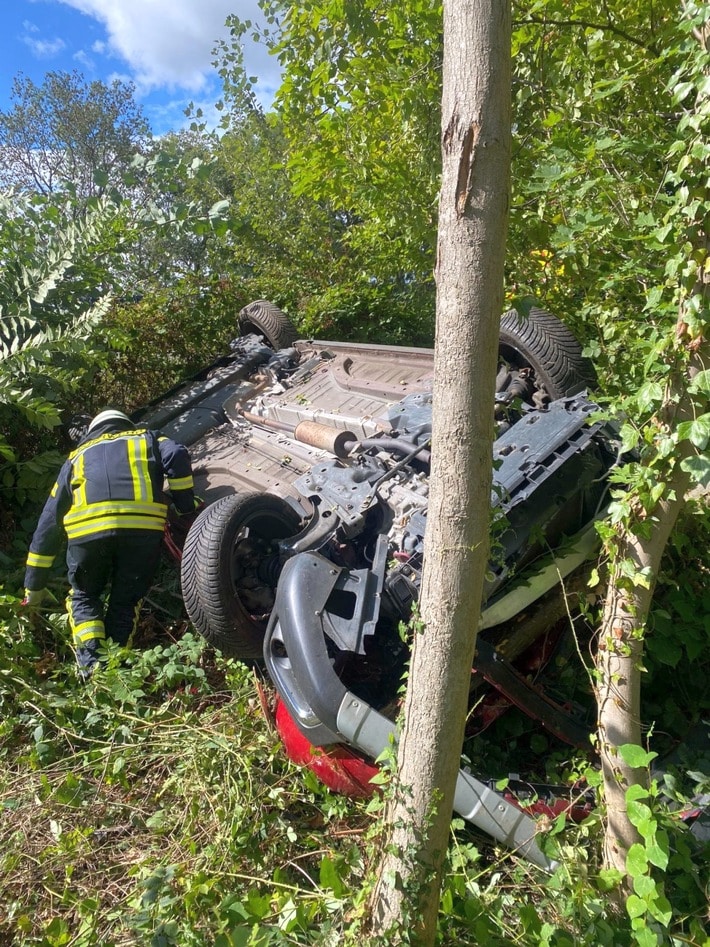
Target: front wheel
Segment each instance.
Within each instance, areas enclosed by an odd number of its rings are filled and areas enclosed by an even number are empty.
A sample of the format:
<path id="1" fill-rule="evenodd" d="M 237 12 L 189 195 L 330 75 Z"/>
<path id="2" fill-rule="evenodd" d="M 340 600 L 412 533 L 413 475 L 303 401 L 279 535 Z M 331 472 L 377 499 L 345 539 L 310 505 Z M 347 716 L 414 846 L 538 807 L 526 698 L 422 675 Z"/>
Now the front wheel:
<path id="1" fill-rule="evenodd" d="M 276 587 L 280 572 L 279 541 L 295 534 L 300 527 L 301 517 L 287 502 L 278 496 L 254 493 L 227 496 L 211 505 L 197 519 L 186 538 L 181 565 L 181 579 L 184 602 L 189 617 L 197 631 L 223 654 L 242 660 L 259 660 L 262 656 L 263 640 L 268 618 L 274 603 Z"/>
<path id="2" fill-rule="evenodd" d="M 263 336 L 268 343 L 275 351 L 292 346 L 298 337 L 295 326 L 284 312 L 272 303 L 266 300 L 256 300 L 244 307 L 240 312 L 238 318 L 238 326 L 240 334 L 244 335 L 252 333 Z"/>
<path id="3" fill-rule="evenodd" d="M 582 356 L 582 348 L 570 330 L 556 316 L 534 306 L 526 317 L 522 317 L 516 310 L 507 311 L 501 318 L 499 342 L 499 353 L 502 360 L 516 370 L 533 370 L 537 387 L 544 390 L 550 399 L 569 397 L 587 388 L 595 388 L 596 380 L 594 370 L 590 362 Z"/>

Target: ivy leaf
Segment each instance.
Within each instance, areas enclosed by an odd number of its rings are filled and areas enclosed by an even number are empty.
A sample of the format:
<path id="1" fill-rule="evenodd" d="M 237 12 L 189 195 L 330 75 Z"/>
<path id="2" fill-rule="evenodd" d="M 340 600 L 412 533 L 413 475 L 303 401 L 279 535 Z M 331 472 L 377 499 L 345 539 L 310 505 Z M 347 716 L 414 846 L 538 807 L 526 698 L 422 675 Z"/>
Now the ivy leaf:
<path id="1" fill-rule="evenodd" d="M 694 446 L 700 450 L 704 450 L 710 440 L 710 412 L 698 417 L 691 421 L 683 422 L 678 425 L 678 436 L 682 439 L 689 439 Z"/>
<path id="2" fill-rule="evenodd" d="M 636 397 L 638 405 L 641 410 L 647 410 L 653 407 L 662 400 L 663 394 L 663 389 L 660 383 L 649 381 L 640 387 Z"/>
<path id="3" fill-rule="evenodd" d="M 670 923 L 673 913 L 671 905 L 667 898 L 661 895 L 653 902 L 649 906 L 649 911 L 654 919 L 666 928 Z"/>
<path id="4" fill-rule="evenodd" d="M 622 452 L 626 453 L 636 448 L 638 444 L 640 436 L 639 429 L 627 422 L 625 422 L 621 428 L 621 448 Z"/>
<path id="5" fill-rule="evenodd" d="M 705 369 L 693 377 L 689 387 L 689 392 L 694 394 L 699 393 L 710 397 L 710 369 Z"/>
<path id="6" fill-rule="evenodd" d="M 620 884 L 624 877 L 624 873 L 617 869 L 607 868 L 609 869 L 601 869 L 598 878 L 599 889 L 605 892 L 611 891 Z"/>
<path id="7" fill-rule="evenodd" d="M 655 659 L 664 664 L 671 667 L 676 667 L 681 658 L 683 653 L 682 643 L 677 640 L 666 635 L 659 635 L 657 638 L 654 634 L 653 639 L 653 646 L 649 645 L 649 650 Z"/>
<path id="8" fill-rule="evenodd" d="M 515 298 L 512 302 L 513 307 L 522 319 L 526 320 L 529 316 L 532 308 L 536 305 L 536 301 L 533 297 L 527 296 Z"/>
<path id="9" fill-rule="evenodd" d="M 710 457 L 704 456 L 697 456 L 684 459 L 681 463 L 681 468 L 686 472 L 690 474 L 694 482 L 705 487 L 710 486 Z"/>

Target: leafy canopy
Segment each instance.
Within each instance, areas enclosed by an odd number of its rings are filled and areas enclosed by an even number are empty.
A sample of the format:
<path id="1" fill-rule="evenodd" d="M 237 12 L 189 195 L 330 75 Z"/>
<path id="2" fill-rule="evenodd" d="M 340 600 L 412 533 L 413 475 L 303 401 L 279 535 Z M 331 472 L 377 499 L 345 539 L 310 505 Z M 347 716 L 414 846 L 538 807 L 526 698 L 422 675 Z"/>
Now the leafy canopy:
<path id="1" fill-rule="evenodd" d="M 117 79 L 108 85 L 98 81 L 86 82 L 78 71 L 72 72 L 48 72 L 42 84 L 37 86 L 29 77 L 20 74 L 14 78 L 11 95 L 12 108 L 0 112 L 0 187 L 12 186 L 45 194 L 56 192 L 70 182 L 77 194 L 87 197 L 102 194 L 109 181 L 115 186 L 137 152 L 145 148 L 150 138 L 149 127 L 140 107 L 136 104 L 131 86 Z"/>

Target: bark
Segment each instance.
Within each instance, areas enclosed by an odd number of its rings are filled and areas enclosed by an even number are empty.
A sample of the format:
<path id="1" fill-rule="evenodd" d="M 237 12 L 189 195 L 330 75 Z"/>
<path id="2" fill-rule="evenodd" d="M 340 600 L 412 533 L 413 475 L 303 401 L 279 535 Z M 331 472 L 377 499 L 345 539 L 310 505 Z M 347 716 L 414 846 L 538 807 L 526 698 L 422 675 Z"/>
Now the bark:
<path id="1" fill-rule="evenodd" d="M 670 489 L 676 491 L 675 499 L 660 501 L 654 515 L 653 529 L 648 537 L 625 530 L 616 547 L 616 562 L 610 573 L 607 596 L 602 621 L 597 659 L 599 682 L 597 697 L 598 709 L 598 740 L 607 813 L 604 847 L 605 866 L 625 871 L 626 853 L 640 837 L 627 815 L 625 793 L 631 785 L 646 785 L 648 772 L 628 766 L 618 752 L 618 747 L 628 744 L 642 745 L 640 694 L 643 653 L 643 635 L 652 599 L 654 582 L 665 546 L 682 506 L 687 485 L 687 477 L 679 468 Z M 619 566 L 624 561 L 632 561 L 637 574 L 648 576 L 649 585 L 631 585 Z"/>
<path id="2" fill-rule="evenodd" d="M 450 0 L 444 3 L 444 59 L 442 125 L 442 183 L 440 196 L 437 277 L 437 323 L 434 394 L 433 462 L 421 602 L 422 625 L 415 633 L 398 759 L 398 783 L 388 814 L 390 837 L 371 901 L 371 933 L 389 944 L 408 942 L 426 945 L 434 942 L 442 869 L 448 844 L 455 783 L 459 766 L 476 633 L 487 560 L 492 461 L 494 383 L 497 360 L 499 316 L 503 306 L 504 254 L 508 207 L 510 151 L 510 6 L 508 0 Z"/>

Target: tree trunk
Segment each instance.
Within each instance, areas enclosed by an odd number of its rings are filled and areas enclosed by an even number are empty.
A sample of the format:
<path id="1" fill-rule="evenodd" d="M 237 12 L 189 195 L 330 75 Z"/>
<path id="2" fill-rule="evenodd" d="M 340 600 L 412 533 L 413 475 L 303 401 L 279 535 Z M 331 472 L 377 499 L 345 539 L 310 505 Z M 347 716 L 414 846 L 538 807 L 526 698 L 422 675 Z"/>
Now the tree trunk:
<path id="1" fill-rule="evenodd" d="M 615 562 L 610 574 L 601 628 L 597 658 L 599 681 L 597 697 L 598 709 L 598 734 L 607 817 L 604 845 L 604 858 L 606 866 L 625 871 L 626 855 L 631 845 L 641 840 L 627 814 L 625 794 L 631 785 L 646 785 L 648 773 L 645 769 L 635 769 L 627 764 L 618 753 L 618 747 L 628 744 L 642 745 L 640 696 L 643 653 L 643 637 L 662 554 L 683 502 L 688 480 L 678 466 L 675 487 L 676 499 L 660 501 L 654 513 L 654 527 L 649 537 L 638 535 L 626 528 L 615 545 Z M 622 569 L 623 562 L 631 562 L 642 584 L 633 584 Z"/>
<path id="2" fill-rule="evenodd" d="M 371 903 L 373 929 L 392 945 L 405 940 L 426 946 L 434 941 L 442 869 L 448 844 L 455 784 L 458 772 L 483 583 L 488 561 L 488 534 L 492 469 L 493 412 L 499 319 L 502 308 L 510 158 L 510 6 L 507 0 L 445 0 L 442 132 L 443 167 L 439 211 L 437 279 L 437 324 L 434 381 L 433 459 L 421 602 L 421 627 L 416 628 L 398 757 L 398 779 L 388 814 L 390 838 Z"/>

